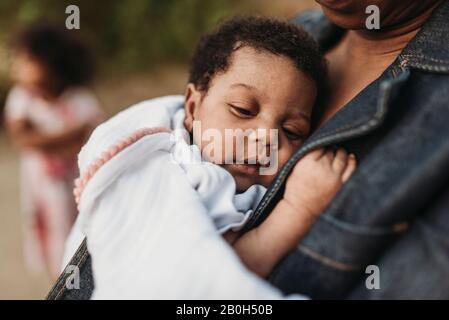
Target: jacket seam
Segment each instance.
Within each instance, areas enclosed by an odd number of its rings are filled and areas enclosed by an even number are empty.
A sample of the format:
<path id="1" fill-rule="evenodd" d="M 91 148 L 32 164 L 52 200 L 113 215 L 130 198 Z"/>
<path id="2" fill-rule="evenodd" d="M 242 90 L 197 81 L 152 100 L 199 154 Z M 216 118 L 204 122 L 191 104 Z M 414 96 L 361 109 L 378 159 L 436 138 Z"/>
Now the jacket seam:
<path id="1" fill-rule="evenodd" d="M 336 219 L 331 216 L 327 215 L 322 215 L 318 218 L 327 223 L 337 227 L 345 231 L 360 235 L 373 236 L 394 235 L 405 232 L 408 228 L 409 224 L 407 221 L 395 223 L 389 226 L 381 227 L 366 227 L 362 225 L 349 223 L 348 222 Z"/>
<path id="2" fill-rule="evenodd" d="M 67 265 L 64 269 L 64 270 L 57 280 L 55 288 L 57 291 L 53 299 L 54 300 L 59 300 L 60 297 L 66 292 L 65 281 L 67 277 L 67 275 L 65 272 Z M 81 255 L 80 259 L 76 262 L 75 266 L 80 267 L 85 262 L 89 254 L 86 248 L 86 239 L 84 239 L 75 255 L 74 254 L 74 259 L 81 254 Z M 53 290 L 51 290 L 47 297 L 48 300 L 51 297 Z M 73 265 L 71 260 L 68 265 Z M 57 289 L 58 285 L 60 287 Z"/>
<path id="3" fill-rule="evenodd" d="M 419 70 L 435 72 L 439 72 L 448 73 L 449 71 L 449 60 L 438 59 L 422 55 L 406 54 L 401 54 L 400 57 L 403 58 L 403 62 L 408 66 L 414 69 Z M 425 63 L 426 60 L 445 65 L 433 65 L 429 63 Z M 424 60 L 422 61 L 415 61 L 417 60 Z"/>
<path id="4" fill-rule="evenodd" d="M 302 253 L 312 259 L 321 263 L 322 264 L 332 268 L 335 269 L 348 272 L 353 272 L 361 270 L 362 268 L 360 265 L 344 263 L 328 257 L 321 254 L 315 251 L 304 245 L 298 245 L 297 249 Z"/>

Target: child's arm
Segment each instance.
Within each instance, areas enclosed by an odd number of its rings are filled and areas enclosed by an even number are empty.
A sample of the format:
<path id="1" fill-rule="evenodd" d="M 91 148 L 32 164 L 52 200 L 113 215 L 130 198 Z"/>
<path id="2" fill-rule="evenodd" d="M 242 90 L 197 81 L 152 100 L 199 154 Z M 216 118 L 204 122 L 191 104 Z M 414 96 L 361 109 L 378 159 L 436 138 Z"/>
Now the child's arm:
<path id="1" fill-rule="evenodd" d="M 314 222 L 327 206 L 355 169 L 356 164 L 355 157 L 348 154 L 340 148 L 337 152 L 321 150 L 313 151 L 297 163 L 287 181 L 285 193 L 283 197 L 265 221 L 258 227 L 248 232 L 236 240 L 232 240 L 233 236 L 229 234 L 225 236 L 233 245 L 244 264 L 251 270 L 262 277 L 266 277 L 280 260 L 297 245 L 310 229 Z"/>
<path id="2" fill-rule="evenodd" d="M 45 152 L 58 153 L 65 149 L 80 149 L 88 133 L 92 130 L 92 126 L 88 124 L 84 124 L 79 126 L 73 127 L 57 134 L 44 134 L 37 130 L 26 120 L 11 120 L 7 122 L 8 131 L 14 142 L 21 148 L 25 148 L 38 149 Z"/>

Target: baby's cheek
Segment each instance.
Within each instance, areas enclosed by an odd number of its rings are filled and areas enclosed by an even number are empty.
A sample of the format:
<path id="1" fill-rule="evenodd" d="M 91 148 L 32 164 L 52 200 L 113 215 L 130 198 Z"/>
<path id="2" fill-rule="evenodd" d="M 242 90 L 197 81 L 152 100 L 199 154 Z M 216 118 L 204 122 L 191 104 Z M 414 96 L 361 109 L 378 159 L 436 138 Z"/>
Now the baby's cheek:
<path id="1" fill-rule="evenodd" d="M 294 154 L 293 149 L 283 149 L 278 151 L 277 163 L 278 167 L 278 171 L 280 170 L 291 157 Z"/>
<path id="2" fill-rule="evenodd" d="M 276 174 L 272 174 L 274 175 L 261 175 L 260 177 L 260 181 L 259 183 L 264 186 L 268 188 L 272 183 L 274 180 L 276 176 Z"/>

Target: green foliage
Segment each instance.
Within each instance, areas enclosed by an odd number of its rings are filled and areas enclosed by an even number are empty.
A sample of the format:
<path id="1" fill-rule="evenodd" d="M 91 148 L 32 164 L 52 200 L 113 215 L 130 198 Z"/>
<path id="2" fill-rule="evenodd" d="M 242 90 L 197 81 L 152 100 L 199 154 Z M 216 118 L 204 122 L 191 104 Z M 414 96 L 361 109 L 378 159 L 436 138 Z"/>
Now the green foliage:
<path id="1" fill-rule="evenodd" d="M 201 33 L 212 28 L 220 19 L 245 10 L 245 2 L 234 0 L 120 0 L 80 0 L 76 1 L 56 0 L 1 0 L 0 5 L 0 45 L 6 43 L 10 35 L 19 28 L 33 21 L 42 20 L 52 21 L 64 27 L 66 18 L 65 9 L 69 4 L 75 4 L 79 6 L 81 14 L 81 30 L 72 32 L 77 32 L 88 41 L 101 63 L 110 67 L 129 70 L 134 70 L 148 67 L 167 62 L 185 62 L 193 46 Z"/>
<path id="2" fill-rule="evenodd" d="M 10 86 L 8 52 L 9 42 L 18 30 L 31 23 L 38 21 L 52 22 L 65 28 L 65 21 L 68 16 L 65 12 L 67 5 L 76 4 L 80 9 L 81 29 L 70 31 L 75 32 L 89 44 L 95 56 L 100 69 L 111 75 L 116 75 L 126 72 L 142 71 L 162 64 L 173 63 L 186 63 L 193 47 L 202 33 L 213 28 L 219 20 L 240 13 L 251 12 L 250 1 L 227 0 L 43 0 L 0 0 L 0 120 L 7 90 Z"/>

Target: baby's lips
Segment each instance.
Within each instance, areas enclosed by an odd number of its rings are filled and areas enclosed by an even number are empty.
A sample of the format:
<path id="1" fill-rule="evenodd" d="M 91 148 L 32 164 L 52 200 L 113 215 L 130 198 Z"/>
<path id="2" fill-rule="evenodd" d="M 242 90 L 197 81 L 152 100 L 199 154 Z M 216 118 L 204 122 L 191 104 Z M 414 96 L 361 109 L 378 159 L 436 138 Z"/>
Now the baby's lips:
<path id="1" fill-rule="evenodd" d="M 268 157 L 262 157 L 256 158 L 258 157 L 254 157 L 252 158 L 248 158 L 240 160 L 234 160 L 234 163 L 246 164 L 259 166 L 264 167 L 269 167 L 270 163 L 270 158 Z"/>
<path id="2" fill-rule="evenodd" d="M 255 165 L 259 164 L 258 159 L 257 161 L 257 157 L 248 157 L 250 158 L 243 159 L 243 162 L 246 164 L 250 164 Z"/>
<path id="3" fill-rule="evenodd" d="M 264 156 L 260 157 L 259 156 L 259 161 L 258 163 L 263 167 L 269 167 L 270 163 L 270 157 Z"/>

